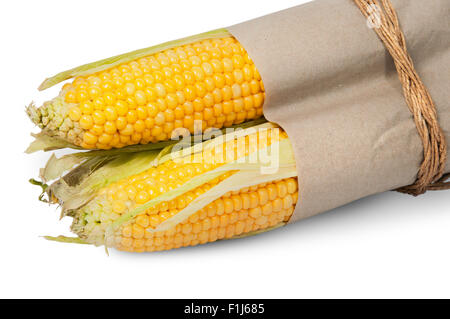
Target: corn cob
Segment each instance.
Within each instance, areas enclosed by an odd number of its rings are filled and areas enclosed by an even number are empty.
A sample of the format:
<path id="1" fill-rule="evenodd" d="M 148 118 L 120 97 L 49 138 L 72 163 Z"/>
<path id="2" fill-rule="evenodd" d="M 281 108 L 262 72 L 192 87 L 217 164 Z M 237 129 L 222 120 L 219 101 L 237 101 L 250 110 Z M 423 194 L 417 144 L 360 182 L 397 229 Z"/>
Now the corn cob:
<path id="1" fill-rule="evenodd" d="M 263 84 L 257 69 L 245 50 L 235 38 L 223 31 L 213 35 L 220 37 L 211 39 L 204 35 L 201 40 L 178 46 L 168 45 L 166 50 L 161 51 L 149 50 L 150 55 L 134 54 L 139 57 L 132 60 L 123 58 L 124 62 L 119 64 L 111 62 L 97 71 L 98 67 L 93 67 L 91 72 L 82 72 L 71 82 L 64 85 L 58 97 L 37 108 L 32 104 L 27 108 L 27 112 L 32 121 L 42 129 L 43 134 L 66 142 L 70 145 L 87 149 L 102 149 L 121 148 L 128 145 L 154 143 L 165 141 L 178 134 L 180 128 L 188 129 L 191 133 L 203 131 L 213 127 L 218 128 L 227 127 L 261 117 L 265 95 Z M 45 83 L 42 88 L 50 86 Z"/>
<path id="2" fill-rule="evenodd" d="M 211 141 L 212 148 L 207 144 L 199 151 L 195 151 L 195 146 L 186 154 L 181 151 L 175 156 L 168 154 L 158 159 L 158 164 L 148 164 L 148 155 L 142 153 L 134 154 L 134 159 L 111 165 L 114 171 L 129 169 L 135 173 L 123 177 L 106 179 L 115 181 L 104 185 L 97 179 L 91 184 L 100 185 L 94 194 L 85 192 L 86 202 L 75 197 L 87 189 L 86 184 L 76 180 L 76 187 L 70 191 L 59 183 L 52 184 L 47 193 L 62 205 L 64 214 L 73 217 L 72 231 L 80 237 L 72 240 L 134 252 L 157 251 L 206 243 L 267 230 L 282 225 L 288 221 L 293 212 L 298 196 L 295 163 L 287 135 L 272 124 L 261 125 L 265 130 L 245 130 L 235 138 L 222 140 L 218 143 L 214 144 L 217 139 Z M 276 145 L 281 146 L 282 161 L 279 171 L 274 174 L 260 174 L 258 164 L 239 163 L 240 159 L 246 159 L 269 149 L 274 150 Z M 133 163 L 146 163 L 137 174 Z M 69 241 L 61 238 L 56 240 Z M 75 206 L 69 202 L 76 202 Z"/>

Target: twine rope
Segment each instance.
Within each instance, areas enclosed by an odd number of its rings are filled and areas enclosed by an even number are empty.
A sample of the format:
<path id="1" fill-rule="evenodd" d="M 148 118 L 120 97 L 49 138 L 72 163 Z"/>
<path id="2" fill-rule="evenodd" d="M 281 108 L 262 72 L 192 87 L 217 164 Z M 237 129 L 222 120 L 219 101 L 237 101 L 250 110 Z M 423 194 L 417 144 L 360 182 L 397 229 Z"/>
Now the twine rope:
<path id="1" fill-rule="evenodd" d="M 447 146 L 444 133 L 439 124 L 435 105 L 428 90 L 421 80 L 415 68 L 412 60 L 407 50 L 405 37 L 401 29 L 396 11 L 389 0 L 353 0 L 382 41 L 392 57 L 403 89 L 403 93 L 409 109 L 412 114 L 420 137 L 422 141 L 424 158 L 419 170 L 414 184 L 397 189 L 397 191 L 417 196 L 422 194 L 429 190 L 443 190 L 450 189 L 450 174 L 444 175 L 447 156 Z"/>

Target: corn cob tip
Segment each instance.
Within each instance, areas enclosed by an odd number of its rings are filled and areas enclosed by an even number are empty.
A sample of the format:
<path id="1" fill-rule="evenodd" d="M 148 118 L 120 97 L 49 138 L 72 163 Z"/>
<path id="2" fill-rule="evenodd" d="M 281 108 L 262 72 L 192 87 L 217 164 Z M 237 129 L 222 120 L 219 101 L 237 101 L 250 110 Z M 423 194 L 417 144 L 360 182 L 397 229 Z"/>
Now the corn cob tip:
<path id="1" fill-rule="evenodd" d="M 29 105 L 25 107 L 25 111 L 30 120 L 36 125 L 37 125 L 38 127 L 41 122 L 41 115 L 40 111 L 36 106 L 34 102 L 32 101 Z"/>
<path id="2" fill-rule="evenodd" d="M 25 107 L 25 111 L 28 117 L 34 125 L 38 126 L 42 131 L 38 134 L 31 134 L 35 139 L 25 151 L 25 153 L 32 153 L 41 150 L 49 150 L 69 146 L 74 142 L 66 139 L 66 135 L 59 131 L 62 116 L 56 116 L 55 108 L 52 105 L 52 101 L 48 102 L 45 102 L 43 106 L 37 107 L 33 101 L 27 106 Z"/>
<path id="3" fill-rule="evenodd" d="M 70 104 L 64 101 L 64 97 L 58 96 L 52 100 L 45 102 L 42 106 L 38 107 L 32 102 L 26 109 L 26 113 L 32 122 L 39 127 L 42 131 L 39 135 L 45 135 L 49 137 L 54 137 L 62 141 L 64 141 L 70 144 L 77 145 L 81 144 L 82 140 L 83 131 L 79 124 L 71 120 L 69 114 Z"/>

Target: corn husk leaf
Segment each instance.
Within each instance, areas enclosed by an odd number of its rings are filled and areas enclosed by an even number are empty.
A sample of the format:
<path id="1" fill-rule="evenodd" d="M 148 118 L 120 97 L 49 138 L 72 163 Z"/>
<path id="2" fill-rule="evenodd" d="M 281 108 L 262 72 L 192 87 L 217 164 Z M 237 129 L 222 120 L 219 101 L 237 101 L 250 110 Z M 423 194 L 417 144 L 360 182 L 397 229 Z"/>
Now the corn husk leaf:
<path id="1" fill-rule="evenodd" d="M 64 172 L 73 168 L 77 165 L 83 163 L 88 160 L 94 158 L 116 158 L 122 155 L 131 154 L 141 152 L 155 151 L 160 152 L 158 151 L 176 143 L 176 141 L 169 141 L 156 144 L 134 145 L 119 149 L 84 151 L 65 155 L 59 158 L 57 158 L 53 153 L 45 167 L 41 169 L 40 174 L 41 179 L 45 181 L 52 180 L 61 177 Z"/>
<path id="2" fill-rule="evenodd" d="M 27 149 L 26 148 L 25 153 L 30 154 L 39 151 L 50 151 L 58 149 L 66 148 L 83 149 L 64 140 L 54 136 L 50 136 L 44 132 L 41 132 L 37 134 L 30 134 L 36 139 L 31 142 Z"/>
<path id="3" fill-rule="evenodd" d="M 164 43 L 157 45 L 108 58 L 74 68 L 60 73 L 45 80 L 38 88 L 40 91 L 51 87 L 63 81 L 79 76 L 84 76 L 105 70 L 118 65 L 124 63 L 153 54 L 176 47 L 208 39 L 220 38 L 229 36 L 231 34 L 225 29 L 219 29 L 208 32 Z"/>
<path id="4" fill-rule="evenodd" d="M 73 243 L 78 244 L 91 245 L 78 237 L 68 237 L 61 235 L 56 237 L 50 236 L 43 236 L 46 240 L 64 243 Z"/>
<path id="5" fill-rule="evenodd" d="M 50 158 L 47 162 L 44 168 L 40 168 L 40 177 L 42 181 L 46 182 L 55 179 L 59 177 L 66 171 L 79 164 L 85 160 L 79 156 L 64 156 L 59 159 L 53 153 Z"/>

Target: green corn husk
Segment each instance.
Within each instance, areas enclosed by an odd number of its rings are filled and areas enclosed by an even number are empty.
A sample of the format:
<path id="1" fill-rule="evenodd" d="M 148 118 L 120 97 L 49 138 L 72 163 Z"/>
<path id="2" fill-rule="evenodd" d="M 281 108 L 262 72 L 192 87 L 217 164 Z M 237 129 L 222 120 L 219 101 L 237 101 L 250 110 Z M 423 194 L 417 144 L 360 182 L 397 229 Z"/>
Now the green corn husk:
<path id="1" fill-rule="evenodd" d="M 64 243 L 68 243 L 81 244 L 88 245 L 90 244 L 77 237 L 68 237 L 60 235 L 60 236 L 55 237 L 49 236 L 43 236 L 46 240 Z"/>

